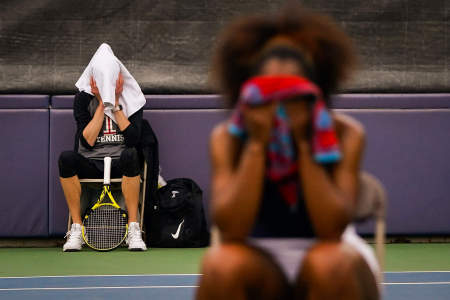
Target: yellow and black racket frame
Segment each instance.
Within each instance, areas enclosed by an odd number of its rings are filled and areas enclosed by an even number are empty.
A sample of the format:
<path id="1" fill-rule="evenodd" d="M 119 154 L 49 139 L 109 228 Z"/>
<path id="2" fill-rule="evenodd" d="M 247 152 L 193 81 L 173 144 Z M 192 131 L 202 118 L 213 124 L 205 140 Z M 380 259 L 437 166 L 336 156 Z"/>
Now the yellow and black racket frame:
<path id="1" fill-rule="evenodd" d="M 84 217 L 84 219 L 88 219 L 91 211 L 93 211 L 98 208 L 102 206 L 106 206 L 108 205 L 120 210 L 124 218 L 127 219 L 127 214 L 117 203 L 114 199 L 110 190 L 110 186 L 108 185 L 104 185 L 103 188 L 102 192 L 97 202 L 96 203 Z M 126 237 L 128 233 L 128 222 L 126 225 L 126 232 L 123 237 L 122 241 L 116 246 L 108 249 L 99 249 L 89 243 L 86 237 L 85 233 L 85 228 L 86 227 L 82 226 L 82 235 L 83 239 L 88 246 L 93 249 L 99 251 L 108 251 L 112 250 L 116 248 L 121 244 L 122 244 Z M 103 202 L 106 196 L 112 202 Z"/>

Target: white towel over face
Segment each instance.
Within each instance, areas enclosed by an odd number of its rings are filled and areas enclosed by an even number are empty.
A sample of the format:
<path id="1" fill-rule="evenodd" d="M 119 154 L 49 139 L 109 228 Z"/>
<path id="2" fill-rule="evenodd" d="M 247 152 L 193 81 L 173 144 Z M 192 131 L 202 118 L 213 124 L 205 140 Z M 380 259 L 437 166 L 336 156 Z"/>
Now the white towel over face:
<path id="1" fill-rule="evenodd" d="M 90 79 L 93 75 L 101 97 L 105 106 L 105 114 L 109 116 L 115 123 L 116 121 L 111 110 L 114 106 L 115 102 L 115 94 L 116 82 L 120 72 L 124 80 L 122 93 L 118 103 L 122 105 L 125 116 L 129 117 L 145 105 L 146 101 L 141 89 L 136 81 L 126 68 L 114 54 L 109 44 L 103 43 L 94 54 L 86 68 L 78 80 L 75 85 L 78 89 L 92 95 L 90 84 Z"/>

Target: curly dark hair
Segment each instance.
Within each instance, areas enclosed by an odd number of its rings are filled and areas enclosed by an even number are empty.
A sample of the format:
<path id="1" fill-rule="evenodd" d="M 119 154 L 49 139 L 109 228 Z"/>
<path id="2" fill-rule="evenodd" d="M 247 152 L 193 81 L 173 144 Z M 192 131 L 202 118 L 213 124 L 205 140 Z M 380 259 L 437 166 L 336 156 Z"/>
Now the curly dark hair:
<path id="1" fill-rule="evenodd" d="M 321 88 L 327 102 L 330 95 L 349 74 L 356 62 L 352 42 L 344 31 L 327 16 L 309 11 L 297 5 L 289 5 L 275 15 L 258 15 L 242 17 L 229 25 L 218 39 L 217 48 L 213 60 L 211 74 L 213 83 L 227 98 L 231 107 L 236 103 L 242 83 L 255 74 L 257 68 L 258 60 L 266 46 L 273 39 L 281 36 L 306 53 L 310 57 L 315 76 L 311 79 Z"/>

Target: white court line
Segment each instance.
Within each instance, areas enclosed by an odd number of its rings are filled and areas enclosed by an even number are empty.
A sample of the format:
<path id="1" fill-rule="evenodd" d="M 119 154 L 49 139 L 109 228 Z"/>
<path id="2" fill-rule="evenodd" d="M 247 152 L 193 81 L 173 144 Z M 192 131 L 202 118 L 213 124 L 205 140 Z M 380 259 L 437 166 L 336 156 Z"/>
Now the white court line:
<path id="1" fill-rule="evenodd" d="M 196 288 L 199 286 L 119 286 L 103 287 L 100 286 L 96 287 L 60 287 L 38 288 L 4 288 L 0 289 L 0 291 L 25 291 L 46 290 L 88 290 L 111 289 L 161 289 L 184 288 Z"/>
<path id="2" fill-rule="evenodd" d="M 389 283 L 381 283 L 384 285 L 449 285 L 450 283 L 450 282 L 393 282 Z"/>
<path id="3" fill-rule="evenodd" d="M 0 280 L 3 279 L 17 279 L 38 278 L 67 278 L 88 277 L 144 277 L 165 276 L 199 276 L 203 274 L 127 274 L 124 275 L 63 275 L 59 276 L 59 275 L 37 276 L 30 276 L 8 277 L 1 277 L 0 275 Z"/>
<path id="4" fill-rule="evenodd" d="M 56 275 L 38 276 L 40 275 L 34 276 L 26 276 L 4 277 L 0 276 L 0 280 L 3 279 L 17 279 L 38 278 L 75 278 L 79 277 L 83 278 L 84 277 L 141 277 L 164 276 L 201 276 L 204 274 L 125 274 L 123 275 L 114 274 L 110 275 Z M 398 274 L 419 273 L 450 273 L 450 271 L 388 271 L 382 273 L 387 274 Z"/>
<path id="5" fill-rule="evenodd" d="M 386 274 L 391 274 L 414 273 L 450 273 L 450 271 L 389 271 L 385 272 L 382 272 Z"/>
<path id="6" fill-rule="evenodd" d="M 119 286 L 103 287 L 99 286 L 93 287 L 60 287 L 38 288 L 1 288 L 0 291 L 25 291 L 48 290 L 89 290 L 112 289 L 163 289 L 186 288 L 196 288 L 199 286 L 193 285 L 188 285 L 184 286 Z M 450 282 L 397 282 L 395 283 L 381 283 L 384 285 L 449 285 Z"/>

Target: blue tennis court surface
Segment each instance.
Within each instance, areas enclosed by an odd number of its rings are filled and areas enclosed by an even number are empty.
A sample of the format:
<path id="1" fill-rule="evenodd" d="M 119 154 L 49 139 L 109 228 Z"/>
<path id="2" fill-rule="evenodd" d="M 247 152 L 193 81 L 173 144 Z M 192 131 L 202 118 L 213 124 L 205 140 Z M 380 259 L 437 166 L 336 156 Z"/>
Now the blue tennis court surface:
<path id="1" fill-rule="evenodd" d="M 54 276 L 32 277 L 10 277 L 0 278 L 0 299 L 78 299 L 82 298 L 89 299 L 151 299 L 155 300 L 172 299 L 189 300 L 194 298 L 195 290 L 200 275 L 196 274 L 170 275 L 133 275 L 101 276 Z M 407 299 L 412 300 L 426 299 L 441 300 L 450 300 L 450 272 L 386 272 L 384 286 L 384 299 L 393 300 Z"/>
<path id="2" fill-rule="evenodd" d="M 140 299 L 152 299 L 156 300 L 169 299 L 193 299 L 194 293 L 197 283 L 198 275 L 194 274 L 192 275 L 136 275 L 114 276 L 56 276 L 34 277 L 20 277 L 0 278 L 0 299 L 82 299 L 131 299 L 135 300 Z"/>
<path id="3" fill-rule="evenodd" d="M 385 279 L 383 284 L 385 299 L 392 300 L 404 300 L 402 299 L 417 300 L 427 299 L 434 300 L 450 300 L 450 272 L 446 271 L 447 272 L 389 272 L 385 273 Z"/>

